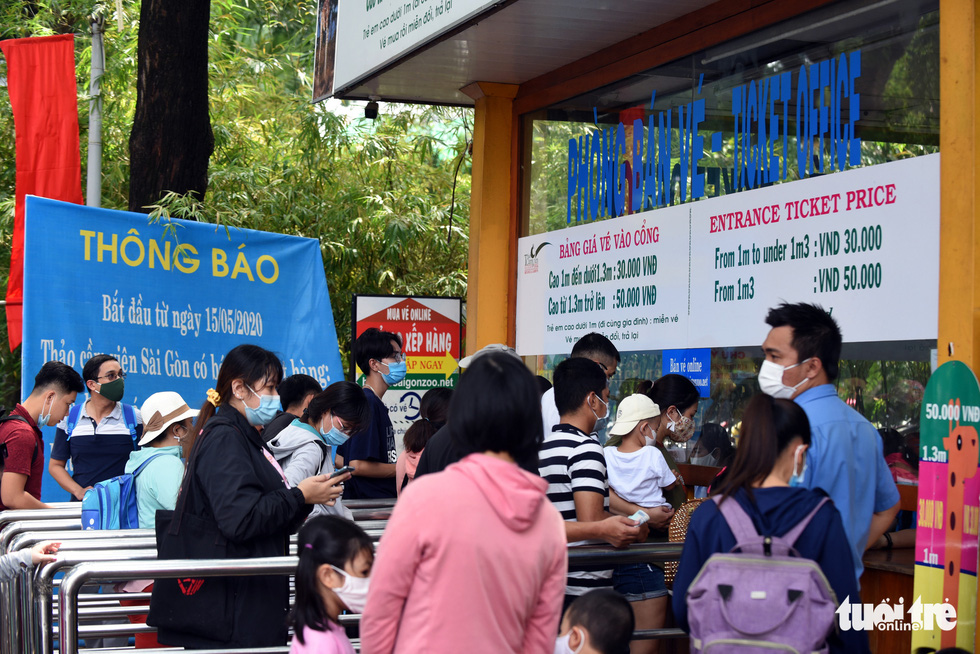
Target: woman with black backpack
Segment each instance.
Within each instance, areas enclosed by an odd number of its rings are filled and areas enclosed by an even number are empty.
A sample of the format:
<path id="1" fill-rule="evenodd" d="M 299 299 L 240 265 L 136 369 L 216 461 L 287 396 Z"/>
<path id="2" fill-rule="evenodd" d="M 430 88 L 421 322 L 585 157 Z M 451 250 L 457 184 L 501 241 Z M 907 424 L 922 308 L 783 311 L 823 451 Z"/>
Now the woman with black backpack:
<path id="1" fill-rule="evenodd" d="M 818 651 L 825 640 L 830 652 L 869 653 L 867 632 L 839 629 L 835 612 L 841 602 L 860 603 L 858 584 L 854 576 L 850 548 L 839 513 L 824 491 L 800 487 L 806 467 L 806 451 L 810 443 L 810 426 L 804 411 L 794 402 L 759 394 L 752 398 L 743 417 L 742 435 L 733 463 L 712 487 L 712 500 L 706 501 L 693 513 L 674 584 L 673 609 L 679 626 L 690 633 L 697 652 L 712 643 L 727 644 L 726 651 L 738 651 L 737 645 L 755 642 L 778 643 L 785 637 L 807 641 L 806 651 Z"/>

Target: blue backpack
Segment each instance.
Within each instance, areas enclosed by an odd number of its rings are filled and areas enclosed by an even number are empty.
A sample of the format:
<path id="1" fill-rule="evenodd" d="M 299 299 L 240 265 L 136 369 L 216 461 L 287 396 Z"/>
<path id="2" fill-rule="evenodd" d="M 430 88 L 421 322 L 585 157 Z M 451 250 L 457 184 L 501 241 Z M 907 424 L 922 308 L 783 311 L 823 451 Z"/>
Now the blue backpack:
<path id="1" fill-rule="evenodd" d="M 136 478 L 152 460 L 166 454 L 160 453 L 147 458 L 133 473 L 126 473 L 98 483 L 84 495 L 82 502 L 81 520 L 82 530 L 101 530 L 132 529 L 139 528 L 138 509 L 136 490 Z"/>

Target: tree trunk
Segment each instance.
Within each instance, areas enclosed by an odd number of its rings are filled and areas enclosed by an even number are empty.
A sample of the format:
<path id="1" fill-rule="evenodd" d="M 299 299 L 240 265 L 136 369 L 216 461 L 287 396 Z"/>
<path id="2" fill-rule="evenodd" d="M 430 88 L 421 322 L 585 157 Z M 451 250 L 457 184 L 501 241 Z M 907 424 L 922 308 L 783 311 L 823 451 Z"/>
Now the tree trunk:
<path id="1" fill-rule="evenodd" d="M 129 207 L 131 211 L 148 213 L 147 205 L 156 203 L 169 191 L 184 194 L 195 193 L 199 199 L 203 198 L 207 187 L 207 171 L 209 158 L 214 148 L 214 139 L 210 123 L 208 95 L 208 37 L 210 0 L 142 0 L 138 45 L 137 98 L 133 127 L 130 138 L 130 176 Z"/>

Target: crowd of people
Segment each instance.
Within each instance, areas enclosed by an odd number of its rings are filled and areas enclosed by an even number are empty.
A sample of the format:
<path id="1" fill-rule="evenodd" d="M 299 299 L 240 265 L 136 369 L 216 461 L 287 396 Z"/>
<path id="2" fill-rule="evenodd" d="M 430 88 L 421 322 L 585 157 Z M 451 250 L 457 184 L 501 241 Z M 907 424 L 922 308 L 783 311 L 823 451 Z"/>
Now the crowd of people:
<path id="1" fill-rule="evenodd" d="M 399 335 L 371 328 L 353 342 L 353 358 L 365 376 L 363 386 L 341 380 L 324 389 L 305 374 L 286 377 L 277 355 L 253 344 L 232 348 L 199 411 L 174 392 L 155 392 L 138 409 L 123 403 L 125 372 L 111 355 L 88 359 L 81 374 L 61 362 L 48 362 L 37 372 L 34 389 L 0 425 L 6 460 L 0 484 L 0 508 L 45 508 L 40 499 L 44 446 L 40 426 L 58 426 L 48 468 L 55 481 L 78 501 L 96 483 L 128 471 L 136 476 L 140 527 L 156 529 L 160 558 L 244 558 L 285 555 L 290 534 L 300 531 L 293 611 L 286 576 L 133 581 L 126 590 L 151 591 L 148 623 L 158 630 L 137 646 L 171 645 L 189 648 L 265 647 L 285 644 L 292 627 L 292 652 L 354 652 L 338 615 L 358 612 L 361 652 L 658 652 L 660 640 L 631 640 L 634 629 L 656 629 L 672 623 L 693 631 L 702 630 L 700 575 L 713 555 L 730 551 L 743 541 L 729 516 L 738 511 L 761 537 L 789 540 L 798 557 L 816 562 L 837 602 L 857 600 L 863 553 L 890 529 L 899 507 L 898 493 L 876 428 L 839 398 L 835 389 L 842 338 L 834 318 L 814 304 L 783 304 L 769 311 L 758 393 L 746 407 L 737 449 L 724 432 L 703 428 L 690 462 L 721 467 L 707 500 L 693 513 L 672 589 L 659 562 L 569 569 L 569 548 L 597 543 L 624 549 L 635 543 L 667 541 L 670 522 L 688 499 L 687 486 L 666 443 L 684 443 L 695 435 L 700 392 L 688 378 L 670 373 L 621 400 L 611 416 L 609 380 L 616 374 L 621 355 L 611 341 L 597 333 L 585 335 L 555 369 L 551 387 L 532 374 L 512 348 L 491 345 L 464 359 L 457 388 L 428 392 L 399 454 L 383 393 L 406 376 L 406 364 Z M 398 498 L 377 549 L 343 505 L 343 498 Z M 866 633 L 828 628 L 824 636 L 831 652 L 868 652 Z M 53 554 L 54 544 L 33 552 L 36 563 Z"/>

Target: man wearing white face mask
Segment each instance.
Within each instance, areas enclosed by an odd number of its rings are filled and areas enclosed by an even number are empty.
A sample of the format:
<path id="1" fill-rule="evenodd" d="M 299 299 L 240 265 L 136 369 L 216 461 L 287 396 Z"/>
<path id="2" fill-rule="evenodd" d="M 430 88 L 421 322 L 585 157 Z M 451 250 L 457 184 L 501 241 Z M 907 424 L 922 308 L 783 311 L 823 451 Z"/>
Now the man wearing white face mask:
<path id="1" fill-rule="evenodd" d="M 609 339 L 601 334 L 593 332 L 585 335 L 574 344 L 570 354 L 570 358 L 583 358 L 591 360 L 601 367 L 608 381 L 616 372 L 621 359 L 619 352 Z M 541 397 L 542 416 L 545 438 L 550 434 L 554 426 L 561 422 L 559 411 L 556 404 L 554 388 L 550 388 Z M 593 429 L 600 439 L 600 444 L 604 439 L 604 433 L 609 417 L 603 417 L 596 421 Z"/>
<path id="2" fill-rule="evenodd" d="M 835 320 L 821 308 L 811 303 L 781 304 L 769 311 L 765 322 L 772 328 L 762 346 L 765 358 L 759 373 L 760 390 L 773 397 L 795 400 L 808 416 L 812 433 L 812 443 L 807 453 L 807 469 L 800 484 L 810 489 L 821 488 L 830 495 L 841 515 L 854 560 L 856 579 L 863 573 L 862 555 L 865 549 L 887 530 L 899 509 L 899 494 L 884 459 L 881 437 L 871 423 L 840 399 L 833 384 L 837 377 L 842 340 L 841 332 Z"/>
<path id="3" fill-rule="evenodd" d="M 62 362 L 52 361 L 44 364 L 35 378 L 35 385 L 30 395 L 13 409 L 0 425 L 0 511 L 8 509 L 28 509 L 49 508 L 40 500 L 44 460 L 44 444 L 40 428 L 49 425 L 55 425 L 67 414 L 78 393 L 85 390 L 80 374 Z"/>

